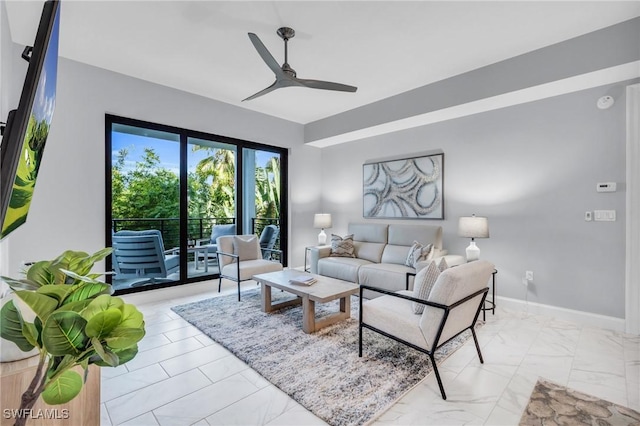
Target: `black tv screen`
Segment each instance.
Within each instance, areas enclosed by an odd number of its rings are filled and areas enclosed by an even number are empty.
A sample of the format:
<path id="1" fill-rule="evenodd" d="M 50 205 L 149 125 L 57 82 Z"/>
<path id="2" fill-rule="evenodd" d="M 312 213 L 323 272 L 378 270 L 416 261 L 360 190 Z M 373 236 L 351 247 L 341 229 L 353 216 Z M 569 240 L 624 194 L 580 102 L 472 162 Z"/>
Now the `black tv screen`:
<path id="1" fill-rule="evenodd" d="M 26 47 L 22 56 L 29 61 L 28 68 L 17 109 L 10 112 L 0 148 L 1 165 L 0 170 L 0 220 L 2 224 L 0 238 L 5 237 L 25 222 L 34 192 L 35 185 L 50 127 L 55 106 L 58 54 L 59 22 L 60 7 L 58 0 L 47 0 L 44 5 L 33 47 Z"/>

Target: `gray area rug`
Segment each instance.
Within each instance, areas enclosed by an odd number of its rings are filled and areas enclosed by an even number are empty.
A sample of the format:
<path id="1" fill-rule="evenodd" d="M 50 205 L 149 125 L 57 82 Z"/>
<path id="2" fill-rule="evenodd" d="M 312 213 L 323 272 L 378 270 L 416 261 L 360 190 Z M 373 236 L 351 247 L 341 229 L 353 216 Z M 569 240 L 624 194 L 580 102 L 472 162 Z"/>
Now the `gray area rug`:
<path id="1" fill-rule="evenodd" d="M 640 425 L 640 413 L 636 411 L 593 396 L 588 395 L 546 380 L 538 380 L 533 390 L 528 404 L 520 420 L 520 425 L 596 425 L 600 426 L 613 425 L 619 426 Z"/>
<path id="2" fill-rule="evenodd" d="M 368 330 L 364 331 L 363 358 L 358 358 L 358 298 L 353 296 L 351 318 L 309 335 L 302 331 L 302 306 L 289 307 L 270 313 L 260 311 L 260 290 L 243 291 L 240 303 L 236 295 L 213 298 L 171 308 L 179 315 L 226 348 L 299 403 L 331 425 L 360 425 L 375 418 L 432 371 L 428 356 Z M 467 331 L 450 342 L 438 351 L 436 359 L 441 360 L 461 346 L 472 335 Z M 336 303 L 316 304 L 317 317 L 338 311 Z M 291 294 L 275 291 L 272 298 L 290 298 Z"/>

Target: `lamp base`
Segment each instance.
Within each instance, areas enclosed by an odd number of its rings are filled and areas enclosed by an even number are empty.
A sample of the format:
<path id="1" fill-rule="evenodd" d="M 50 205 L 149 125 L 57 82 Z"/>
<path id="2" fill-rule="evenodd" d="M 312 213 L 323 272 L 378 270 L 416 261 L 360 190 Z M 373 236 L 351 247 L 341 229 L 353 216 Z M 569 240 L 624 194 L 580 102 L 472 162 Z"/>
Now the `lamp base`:
<path id="1" fill-rule="evenodd" d="M 472 240 L 470 244 L 466 249 L 466 254 L 467 262 L 478 260 L 479 260 L 480 256 L 480 250 L 477 246 L 475 242 L 475 241 Z"/>
<path id="2" fill-rule="evenodd" d="M 327 236 L 323 229 L 322 228 L 320 232 L 318 235 L 318 245 L 324 245 L 326 244 Z"/>

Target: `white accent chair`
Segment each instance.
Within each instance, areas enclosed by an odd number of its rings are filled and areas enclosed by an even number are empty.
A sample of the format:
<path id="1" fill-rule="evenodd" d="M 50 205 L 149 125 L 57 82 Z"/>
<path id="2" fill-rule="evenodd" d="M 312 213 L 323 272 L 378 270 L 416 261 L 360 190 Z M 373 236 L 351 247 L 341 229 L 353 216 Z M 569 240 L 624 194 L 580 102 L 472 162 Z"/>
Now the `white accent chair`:
<path id="1" fill-rule="evenodd" d="M 271 272 L 280 271 L 284 268 L 281 263 L 265 259 L 263 252 L 266 250 L 280 253 L 280 259 L 282 256 L 280 250 L 260 248 L 259 240 L 257 235 L 236 235 L 232 236 L 222 236 L 217 238 L 217 257 L 220 270 L 219 279 L 219 293 L 221 290 L 222 279 L 225 278 L 237 282 L 238 290 L 238 301 L 240 301 L 240 283 L 243 281 L 251 280 L 254 275 Z"/>
<path id="2" fill-rule="evenodd" d="M 447 269 L 438 276 L 426 300 L 413 298 L 413 291 L 405 290 L 394 292 L 362 284 L 360 288 L 359 335 L 359 356 L 362 357 L 363 327 L 371 330 L 411 347 L 428 355 L 431 361 L 442 396 L 446 401 L 446 396 L 434 357 L 435 351 L 452 339 L 467 330 L 471 331 L 480 361 L 484 363 L 474 328 L 488 291 L 488 283 L 495 266 L 489 262 L 480 260 Z M 363 301 L 363 290 L 375 291 L 384 295 L 364 302 Z M 412 307 L 412 301 L 426 305 L 422 314 L 415 314 Z"/>

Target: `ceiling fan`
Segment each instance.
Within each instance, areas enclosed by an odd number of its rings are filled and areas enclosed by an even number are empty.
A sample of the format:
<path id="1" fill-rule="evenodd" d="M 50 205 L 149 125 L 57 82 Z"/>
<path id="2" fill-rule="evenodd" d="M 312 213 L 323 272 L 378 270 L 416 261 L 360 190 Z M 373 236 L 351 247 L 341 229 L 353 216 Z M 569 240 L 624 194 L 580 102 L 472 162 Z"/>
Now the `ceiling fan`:
<path id="1" fill-rule="evenodd" d="M 287 87 L 298 86 L 316 89 L 320 89 L 349 92 L 356 92 L 357 87 L 332 82 L 297 78 L 295 70 L 288 65 L 288 40 L 295 36 L 295 32 L 292 28 L 286 27 L 282 27 L 277 30 L 277 34 L 284 40 L 284 63 L 280 66 L 255 33 L 248 33 L 249 38 L 263 60 L 267 65 L 275 74 L 276 80 L 272 85 L 254 94 L 243 100 L 246 101 L 262 96 L 276 89 Z"/>

